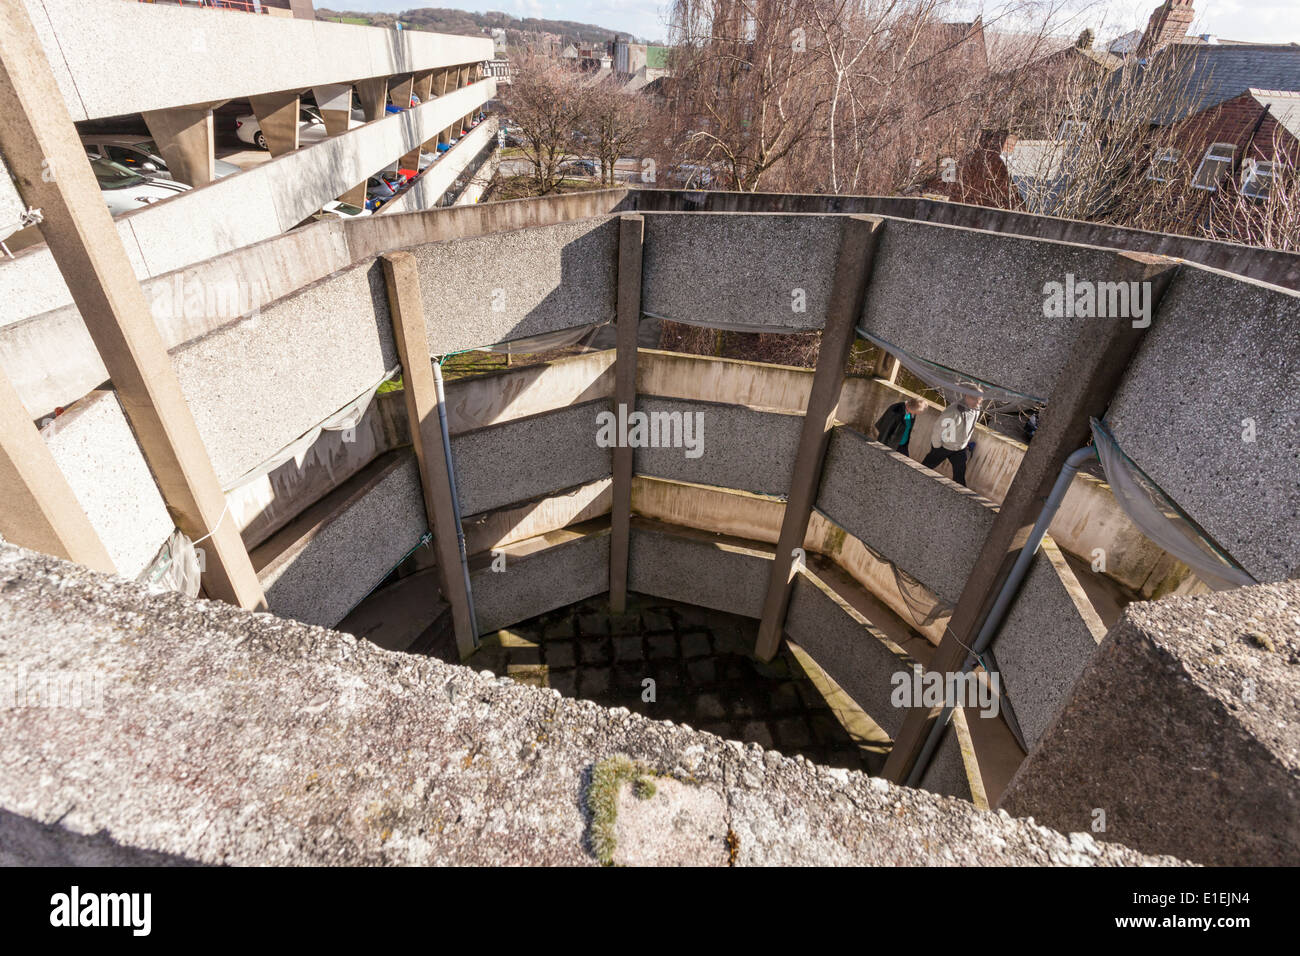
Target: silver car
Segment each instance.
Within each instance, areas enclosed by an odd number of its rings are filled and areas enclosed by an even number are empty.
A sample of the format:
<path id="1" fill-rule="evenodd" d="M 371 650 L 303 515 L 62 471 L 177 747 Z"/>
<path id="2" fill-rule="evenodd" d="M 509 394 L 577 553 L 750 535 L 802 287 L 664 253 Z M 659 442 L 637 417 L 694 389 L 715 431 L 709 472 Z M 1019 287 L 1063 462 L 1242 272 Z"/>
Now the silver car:
<path id="1" fill-rule="evenodd" d="M 106 134 L 102 135 L 84 135 L 80 138 L 90 159 L 104 159 L 122 166 L 132 171 L 150 178 L 170 180 L 174 179 L 155 142 L 148 138 Z M 214 163 L 214 177 L 219 178 L 240 172 L 239 166 L 217 159 Z"/>
<path id="2" fill-rule="evenodd" d="M 117 216 L 172 197 L 191 189 L 188 185 L 179 182 L 145 177 L 115 162 L 100 158 L 91 160 L 91 165 L 106 203 L 112 215 Z"/>

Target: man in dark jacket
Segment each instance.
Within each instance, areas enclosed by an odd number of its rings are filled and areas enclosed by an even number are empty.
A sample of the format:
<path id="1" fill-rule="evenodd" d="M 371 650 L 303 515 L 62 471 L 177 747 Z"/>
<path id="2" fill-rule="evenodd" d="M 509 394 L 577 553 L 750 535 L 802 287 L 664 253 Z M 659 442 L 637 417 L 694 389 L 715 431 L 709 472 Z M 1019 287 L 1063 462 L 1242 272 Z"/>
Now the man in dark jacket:
<path id="1" fill-rule="evenodd" d="M 888 407 L 876 424 L 877 440 L 904 455 L 910 455 L 908 446 L 917 415 L 925 405 L 919 398 L 911 398 L 904 402 L 898 402 Z"/>

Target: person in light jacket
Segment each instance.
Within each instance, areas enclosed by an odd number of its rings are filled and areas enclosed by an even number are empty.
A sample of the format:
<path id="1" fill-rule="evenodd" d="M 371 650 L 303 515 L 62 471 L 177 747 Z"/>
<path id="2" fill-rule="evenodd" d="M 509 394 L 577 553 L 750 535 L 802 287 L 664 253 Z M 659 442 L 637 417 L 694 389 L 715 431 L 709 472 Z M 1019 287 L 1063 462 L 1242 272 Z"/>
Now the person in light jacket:
<path id="1" fill-rule="evenodd" d="M 904 402 L 894 403 L 887 408 L 875 425 L 877 433 L 877 440 L 904 455 L 909 455 L 909 442 L 917 416 L 924 407 L 924 403 L 919 398 L 911 398 Z"/>
<path id="2" fill-rule="evenodd" d="M 970 445 L 982 400 L 978 398 L 964 396 L 944 409 L 934 426 L 930 437 L 931 449 L 922 462 L 923 466 L 933 469 L 946 460 L 951 462 L 954 480 L 961 485 L 966 486 L 966 467 Z"/>

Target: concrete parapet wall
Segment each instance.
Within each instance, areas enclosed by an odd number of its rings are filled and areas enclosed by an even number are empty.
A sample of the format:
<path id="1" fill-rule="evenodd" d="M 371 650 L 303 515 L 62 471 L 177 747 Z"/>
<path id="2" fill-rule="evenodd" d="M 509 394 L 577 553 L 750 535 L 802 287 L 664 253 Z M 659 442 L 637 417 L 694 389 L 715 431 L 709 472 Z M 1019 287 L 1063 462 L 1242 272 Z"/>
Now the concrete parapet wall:
<path id="1" fill-rule="evenodd" d="M 1107 631 L 1054 542 L 1048 537 L 1042 545 L 992 645 L 1005 693 L 1009 696 L 1018 723 L 1030 750 L 1035 746 L 1062 705 Z"/>
<path id="2" fill-rule="evenodd" d="M 1090 830 L 1099 810 L 1105 812 L 1105 828 L 1097 837 L 1152 851 L 1179 853 L 1188 859 L 1212 865 L 1294 865 L 1300 861 L 1300 704 L 1295 693 L 1295 663 L 1300 655 L 1300 634 L 1296 627 L 1300 582 L 1294 581 L 1130 605 L 1088 663 L 1065 704 L 1014 777 L 999 805 L 1010 813 L 1069 831 Z"/>
<path id="3" fill-rule="evenodd" d="M 310 623 L 333 626 L 394 568 L 428 530 L 417 464 L 410 452 L 392 452 L 344 483 L 251 553 L 271 612 Z"/>
<path id="4" fill-rule="evenodd" d="M 945 479 L 935 477 L 916 462 L 892 452 L 851 429 L 838 426 L 832 434 L 815 508 L 875 551 L 881 553 L 948 602 L 956 603 L 994 519 L 993 505 L 984 498 Z"/>
<path id="5" fill-rule="evenodd" d="M 517 556 L 508 550 L 505 555 L 504 571 L 494 571 L 490 566 L 479 568 L 470 575 L 479 633 L 486 634 L 607 591 L 609 586 L 609 533 L 607 528 L 583 533 L 556 533 L 556 542 L 545 548 Z"/>
<path id="6" fill-rule="evenodd" d="M 24 0 L 73 119 L 85 120 L 256 95 L 485 61 L 492 58 L 491 39 L 347 25 L 320 20 L 243 16 L 166 5 L 124 4 L 117 0 Z"/>
<path id="7" fill-rule="evenodd" d="M 763 216 L 654 213 L 646 216 L 643 272 L 642 311 L 671 320 L 709 326 L 761 326 L 776 331 L 800 331 L 824 327 L 842 231 L 842 219 L 832 216 Z"/>
<path id="8" fill-rule="evenodd" d="M 869 332 L 914 355 L 1010 389 L 1048 399 L 1077 335 L 1087 334 L 1087 323 L 1130 319 L 1046 318 L 1043 311 L 1045 282 L 1065 283 L 1067 273 L 1094 283 L 1114 279 L 1116 254 L 1112 251 L 895 219 L 886 221 L 877 249 L 862 325 Z"/>
<path id="9" fill-rule="evenodd" d="M 1300 573 L 1300 486 L 1296 472 L 1300 443 L 1300 294 L 1204 269 L 1182 268 L 1163 298 L 1160 314 L 1126 373 L 1106 419 L 1124 451 L 1259 581 L 1279 580 Z"/>
<path id="10" fill-rule="evenodd" d="M 434 354 L 440 355 L 614 319 L 618 222 L 601 218 L 429 244 L 411 250 L 417 261 L 426 311 L 429 345 Z"/>
<path id="11" fill-rule="evenodd" d="M 357 397 L 398 363 L 382 273 L 377 264 L 354 267 L 312 285 L 249 318 L 220 329 L 173 352 L 173 364 L 220 481 L 227 483 L 253 468 Z"/>
<path id="12" fill-rule="evenodd" d="M 668 529 L 634 521 L 630 539 L 627 588 L 632 591 L 753 618 L 760 618 L 769 574 L 771 556 L 755 546 L 711 535 L 682 533 L 685 529 Z"/>
<path id="13" fill-rule="evenodd" d="M 0 545 L 0 633 L 8 666 L 22 672 L 91 673 L 103 689 L 103 707 L 0 707 L 0 865 L 212 864 L 217 865 L 595 865 L 586 835 L 585 790 L 594 766 L 619 753 L 668 776 L 702 827 L 693 833 L 691 863 L 724 863 L 727 831 L 734 833 L 737 865 L 1132 865 L 1176 862 L 1058 833 L 853 772 L 825 768 L 634 714 L 629 715 L 425 657 L 390 652 L 340 633 L 172 595 L 149 598 L 140 587 L 7 545 Z M 653 863 L 664 831 L 631 810 L 620 810 L 619 850 Z M 213 786 L 178 787 L 177 781 L 199 779 Z M 313 771 L 319 786 L 303 785 Z"/>
<path id="14" fill-rule="evenodd" d="M 906 710 L 892 706 L 893 674 L 908 669 L 910 662 L 888 646 L 879 632 L 816 577 L 804 572 L 796 576 L 784 632 L 802 647 L 829 676 L 892 738 L 899 732 Z"/>
<path id="15" fill-rule="evenodd" d="M 676 481 L 717 486 L 776 496 L 787 494 L 803 420 L 802 416 L 771 413 L 736 405 L 662 399 L 652 396 L 638 398 L 636 409 L 652 417 L 648 420 L 679 425 L 674 435 L 682 435 L 689 417 L 692 438 L 699 447 L 637 447 L 634 453 L 634 469 L 637 473 Z"/>
<path id="16" fill-rule="evenodd" d="M 612 473 L 611 449 L 596 445 L 597 414 L 610 406 L 607 400 L 598 400 L 454 436 L 451 445 L 462 514 L 475 515 L 607 477 Z"/>
<path id="17" fill-rule="evenodd" d="M 518 367 L 447 382 L 445 388 L 448 425 L 452 435 L 519 419 L 564 407 L 613 396 L 615 350 L 610 349 L 563 358 L 552 362 Z"/>

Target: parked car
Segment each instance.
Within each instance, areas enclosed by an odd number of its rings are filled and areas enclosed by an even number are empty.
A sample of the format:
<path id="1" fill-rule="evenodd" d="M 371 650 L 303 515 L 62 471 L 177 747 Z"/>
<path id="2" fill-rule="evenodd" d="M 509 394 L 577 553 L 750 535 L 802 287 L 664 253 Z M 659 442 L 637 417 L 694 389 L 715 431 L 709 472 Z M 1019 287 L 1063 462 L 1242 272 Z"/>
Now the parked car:
<path id="1" fill-rule="evenodd" d="M 324 120 L 318 112 L 310 107 L 302 107 L 299 112 L 299 144 L 319 142 L 328 136 Z M 268 149 L 267 141 L 255 115 L 248 114 L 236 118 L 236 135 L 241 141 L 262 149 Z"/>
<path id="2" fill-rule="evenodd" d="M 320 211 L 312 217 L 318 220 L 334 218 L 340 218 L 345 219 L 372 215 L 370 208 L 361 207 L 337 201 L 332 201 L 325 204 Z"/>
<path id="3" fill-rule="evenodd" d="M 117 216 L 190 190 L 191 186 L 178 182 L 146 177 L 119 164 L 102 158 L 91 160 L 91 165 L 104 198 L 112 215 Z"/>
<path id="4" fill-rule="evenodd" d="M 405 177 L 388 174 L 378 174 L 367 179 L 367 197 L 366 208 L 372 211 L 378 208 L 391 199 L 395 197 L 405 183 Z"/>
<path id="5" fill-rule="evenodd" d="M 563 163 L 560 167 L 560 173 L 573 174 L 585 176 L 596 176 L 599 171 L 597 163 L 591 160 L 582 159 Z"/>
<path id="6" fill-rule="evenodd" d="M 162 157 L 159 149 L 152 139 L 127 135 L 83 135 L 81 139 L 87 154 L 92 160 L 102 158 L 118 164 L 149 178 L 170 180 L 174 178 Z M 217 159 L 214 163 L 215 178 L 220 178 L 240 172 L 239 166 Z"/>

